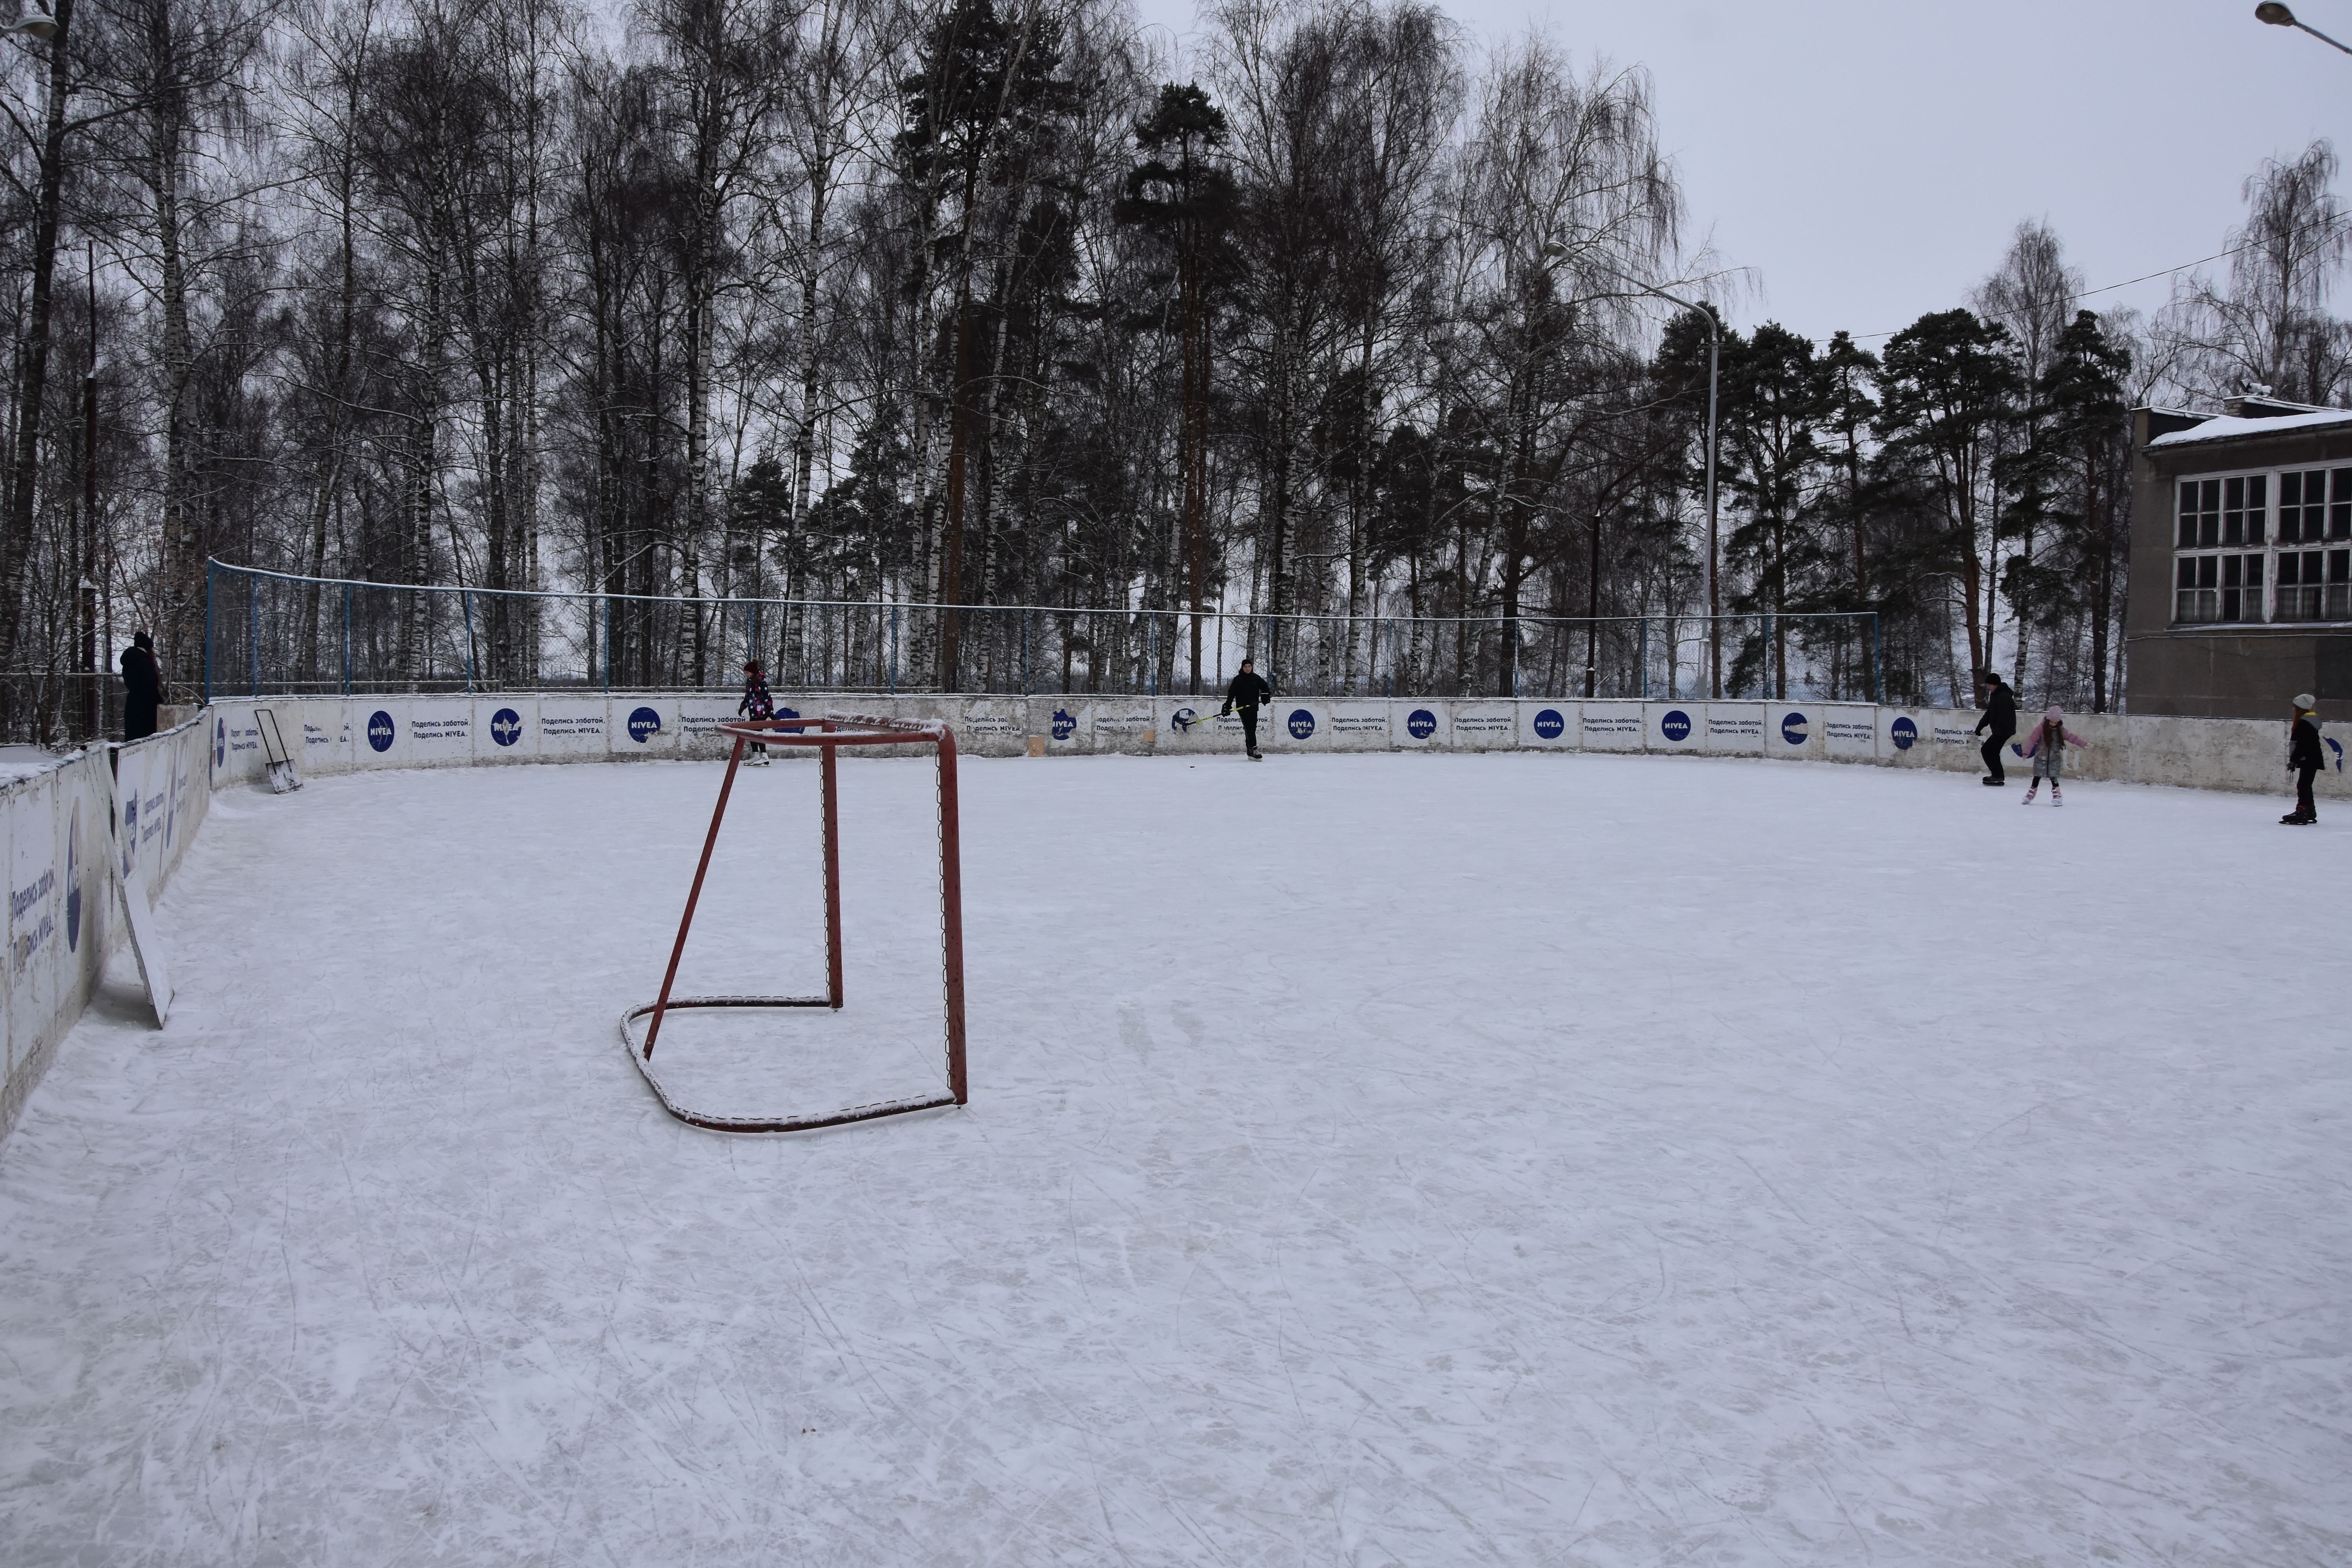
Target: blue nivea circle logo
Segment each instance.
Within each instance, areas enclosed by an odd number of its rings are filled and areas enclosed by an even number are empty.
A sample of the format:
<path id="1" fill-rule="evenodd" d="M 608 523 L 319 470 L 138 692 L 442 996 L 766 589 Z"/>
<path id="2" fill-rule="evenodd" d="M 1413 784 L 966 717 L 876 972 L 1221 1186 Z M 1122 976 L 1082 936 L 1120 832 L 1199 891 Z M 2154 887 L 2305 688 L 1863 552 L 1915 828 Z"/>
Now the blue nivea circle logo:
<path id="1" fill-rule="evenodd" d="M 510 708 L 500 708 L 490 717 L 489 729 L 494 741 L 499 747 L 510 747 L 518 743 L 522 732 L 522 722 L 518 712 Z"/>
<path id="2" fill-rule="evenodd" d="M 648 706 L 640 706 L 633 710 L 627 721 L 626 729 L 631 739 L 640 744 L 646 743 L 661 728 L 661 719 L 657 710 Z"/>
<path id="3" fill-rule="evenodd" d="M 225 719 L 216 719 L 214 750 L 214 765 L 215 770 L 225 762 L 226 752 L 226 727 Z"/>
<path id="4" fill-rule="evenodd" d="M 1074 733 L 1076 722 L 1075 716 L 1066 710 L 1057 708 L 1052 715 L 1051 723 L 1052 738 L 1055 741 L 1067 741 Z"/>
<path id="5" fill-rule="evenodd" d="M 1315 731 L 1315 720 L 1310 711 L 1301 709 L 1293 711 L 1287 721 L 1288 731 L 1294 739 L 1303 741 L 1308 739 Z"/>
<path id="6" fill-rule="evenodd" d="M 134 867 L 138 842 L 137 826 L 139 815 L 137 791 L 135 785 L 131 795 L 123 803 L 121 827 L 121 851 L 122 875 L 126 879 L 130 877 Z"/>
<path id="7" fill-rule="evenodd" d="M 1186 706 L 1176 709 L 1171 715 L 1171 722 L 1179 732 L 1187 731 L 1198 722 L 1200 717 L 1194 709 Z"/>
<path id="8" fill-rule="evenodd" d="M 1689 736 L 1692 729 L 1691 720 L 1686 712 L 1677 709 L 1669 710 L 1661 719 L 1661 731 L 1667 742 L 1679 743 Z"/>
<path id="9" fill-rule="evenodd" d="M 1785 715 L 1780 728 L 1785 743 L 1791 746 L 1802 746 L 1809 737 L 1809 725 L 1805 715 L 1798 711 L 1790 711 Z"/>
<path id="10" fill-rule="evenodd" d="M 2334 738 L 2330 737 L 2326 739 L 2324 743 L 2334 755 L 2335 767 L 2340 773 L 2343 770 L 2345 749 L 2341 742 Z"/>
<path id="11" fill-rule="evenodd" d="M 1565 717 L 1556 710 L 1547 708 L 1538 711 L 1534 718 L 1532 726 L 1535 733 L 1540 739 L 1548 741 L 1558 739 L 1565 731 Z"/>
<path id="12" fill-rule="evenodd" d="M 1419 740 L 1426 740 L 1433 734 L 1436 728 L 1436 721 L 1433 712 L 1426 709 L 1415 709 L 1409 715 L 1405 725 L 1411 737 Z M 1308 729 L 1311 734 L 1311 721 Z"/>
<path id="13" fill-rule="evenodd" d="M 388 711 L 378 710 L 371 716 L 367 723 L 366 736 L 369 745 L 380 753 L 388 751 L 394 742 L 395 732 L 394 721 Z"/>
<path id="14" fill-rule="evenodd" d="M 1917 739 L 1917 730 L 1915 721 L 1907 716 L 1898 716 L 1891 722 L 1890 732 L 1893 742 L 1898 750 L 1908 750 Z"/>

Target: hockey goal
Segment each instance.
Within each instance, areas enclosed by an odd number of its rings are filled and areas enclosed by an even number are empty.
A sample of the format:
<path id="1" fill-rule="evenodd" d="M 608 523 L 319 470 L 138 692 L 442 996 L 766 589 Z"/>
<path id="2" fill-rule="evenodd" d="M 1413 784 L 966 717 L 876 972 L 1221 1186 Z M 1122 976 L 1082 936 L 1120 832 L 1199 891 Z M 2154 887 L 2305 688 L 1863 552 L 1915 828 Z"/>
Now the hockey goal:
<path id="1" fill-rule="evenodd" d="M 831 712 L 824 717 L 749 721 L 718 727 L 734 744 L 657 999 L 624 1014 L 620 1030 L 630 1057 L 666 1110 L 690 1125 L 729 1132 L 789 1132 L 967 1103 L 955 736 L 948 725 Z M 667 1014 L 687 1009 L 774 1009 L 822 1007 L 838 1010 L 845 1006 L 836 764 L 843 746 L 928 745 L 935 752 L 944 1027 L 944 1091 L 825 1111 L 803 1114 L 739 1115 L 698 1110 L 680 1104 L 654 1070 L 654 1051 Z M 730 795 L 748 743 L 818 749 L 819 754 L 827 989 L 824 995 L 673 995 L 673 987 Z"/>

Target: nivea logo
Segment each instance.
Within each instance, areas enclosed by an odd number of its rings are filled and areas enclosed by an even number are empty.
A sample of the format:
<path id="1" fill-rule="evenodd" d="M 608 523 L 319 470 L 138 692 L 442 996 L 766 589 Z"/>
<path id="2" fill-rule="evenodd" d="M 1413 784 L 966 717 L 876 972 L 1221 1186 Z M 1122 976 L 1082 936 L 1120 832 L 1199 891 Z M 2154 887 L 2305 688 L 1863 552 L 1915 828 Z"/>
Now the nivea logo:
<path id="1" fill-rule="evenodd" d="M 1801 746 L 1806 742 L 1809 733 L 1809 726 L 1805 715 L 1798 711 L 1791 711 L 1785 715 L 1780 727 L 1780 731 L 1785 743 L 1790 746 Z"/>
<path id="2" fill-rule="evenodd" d="M 2324 743 L 2333 752 L 2336 768 L 2340 773 L 2343 770 L 2345 749 L 2341 742 L 2331 737 L 2326 739 Z"/>
<path id="3" fill-rule="evenodd" d="M 121 828 L 122 874 L 127 880 L 134 868 L 137 845 L 138 802 L 136 788 L 123 803 Z"/>
<path id="4" fill-rule="evenodd" d="M 1891 724 L 1890 734 L 1894 744 L 1899 750 L 1908 750 L 1917 739 L 1917 730 L 1915 721 L 1907 716 L 1897 716 Z"/>
<path id="5" fill-rule="evenodd" d="M 1436 719 L 1433 712 L 1426 709 L 1416 709 L 1411 712 L 1407 719 L 1406 727 L 1410 735 L 1416 740 L 1426 740 L 1433 734 L 1436 728 Z"/>
<path id="6" fill-rule="evenodd" d="M 801 717 L 796 710 L 787 707 L 780 707 L 775 709 L 772 716 L 776 719 L 789 721 L 797 720 Z"/>
<path id="7" fill-rule="evenodd" d="M 1171 715 L 1171 721 L 1179 731 L 1188 731 L 1200 721 L 1198 713 L 1189 706 L 1177 708 Z"/>
<path id="8" fill-rule="evenodd" d="M 82 897 L 79 875 L 79 847 L 81 826 L 81 804 L 77 799 L 71 816 L 67 859 L 67 922 L 69 952 L 77 951 Z"/>
<path id="9" fill-rule="evenodd" d="M 1074 733 L 1076 723 L 1075 716 L 1066 710 L 1057 708 L 1052 715 L 1051 723 L 1051 737 L 1057 742 L 1069 740 Z"/>
<path id="10" fill-rule="evenodd" d="M 226 759 L 226 726 L 225 720 L 216 719 L 214 752 L 214 765 L 216 770 Z"/>
<path id="11" fill-rule="evenodd" d="M 644 745 L 661 729 L 661 719 L 657 710 L 648 706 L 641 706 L 631 711 L 626 723 L 626 730 L 632 741 Z"/>
<path id="12" fill-rule="evenodd" d="M 1303 741 L 1308 739 L 1314 733 L 1316 726 L 1314 718 L 1310 711 L 1301 709 L 1293 711 L 1287 721 L 1288 731 L 1294 739 Z"/>
<path id="13" fill-rule="evenodd" d="M 518 712 L 510 708 L 501 708 L 494 712 L 489 722 L 489 730 L 495 743 L 501 747 L 510 747 L 518 743 L 522 732 L 522 722 Z"/>
<path id="14" fill-rule="evenodd" d="M 1539 739 L 1548 741 L 1559 739 L 1565 731 L 1565 718 L 1558 710 L 1543 709 L 1534 717 L 1532 728 Z"/>
<path id="15" fill-rule="evenodd" d="M 1678 709 L 1669 710 L 1661 719 L 1661 731 L 1667 742 L 1678 743 L 1686 739 L 1692 729 L 1691 720 L 1686 712 Z"/>
<path id="16" fill-rule="evenodd" d="M 394 721 L 387 710 L 375 710 L 368 721 L 366 737 L 371 748 L 379 753 L 388 751 L 394 742 L 395 732 Z"/>

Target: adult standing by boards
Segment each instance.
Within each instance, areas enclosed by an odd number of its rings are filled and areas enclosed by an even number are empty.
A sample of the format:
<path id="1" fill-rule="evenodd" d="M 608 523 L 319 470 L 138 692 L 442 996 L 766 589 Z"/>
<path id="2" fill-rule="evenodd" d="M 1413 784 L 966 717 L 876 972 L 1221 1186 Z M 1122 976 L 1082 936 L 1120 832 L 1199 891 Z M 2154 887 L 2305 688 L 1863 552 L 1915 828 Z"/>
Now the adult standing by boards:
<path id="1" fill-rule="evenodd" d="M 2315 825 L 2316 820 L 2313 780 L 2325 761 L 2313 695 L 2301 693 L 2294 699 L 2294 715 L 2291 725 L 2287 765 L 2296 779 L 2296 804 L 2294 811 L 2279 819 L 2283 825 Z"/>
<path id="2" fill-rule="evenodd" d="M 1980 783 L 1991 788 L 2006 784 L 2002 752 L 2017 731 L 2017 715 L 2014 696 L 1997 672 L 1985 676 L 1989 690 L 1982 716 L 1975 729 L 1979 733 L 1990 730 L 1990 737 L 1979 749 L 1988 773 Z"/>
<path id="3" fill-rule="evenodd" d="M 1256 725 L 1259 708 L 1271 700 L 1271 686 L 1254 670 L 1254 659 L 1245 657 L 1241 662 L 1239 672 L 1230 684 L 1225 698 L 1224 711 L 1238 714 L 1244 730 L 1246 753 L 1252 760 L 1262 760 L 1256 739 Z"/>
<path id="4" fill-rule="evenodd" d="M 134 633 L 131 646 L 121 652 L 118 663 L 124 684 L 123 738 L 127 743 L 156 733 L 161 693 L 160 673 L 149 632 L 141 630 Z"/>

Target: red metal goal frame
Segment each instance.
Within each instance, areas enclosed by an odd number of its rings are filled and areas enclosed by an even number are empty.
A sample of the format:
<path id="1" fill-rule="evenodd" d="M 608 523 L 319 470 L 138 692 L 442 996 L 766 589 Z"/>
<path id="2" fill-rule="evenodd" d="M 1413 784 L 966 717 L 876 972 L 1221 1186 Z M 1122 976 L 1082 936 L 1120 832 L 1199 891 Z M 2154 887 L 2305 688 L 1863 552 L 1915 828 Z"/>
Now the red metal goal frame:
<path id="1" fill-rule="evenodd" d="M 667 1112 L 691 1125 L 730 1132 L 789 1132 L 967 1103 L 959 824 L 955 738 L 949 725 L 835 712 L 823 717 L 747 721 L 718 726 L 734 743 L 657 1000 L 624 1014 L 620 1030 L 630 1057 Z M 936 755 L 947 1092 L 808 1116 L 735 1117 L 694 1110 L 677 1103 L 652 1070 L 651 1059 L 665 1015 L 673 1010 L 700 1008 L 843 1007 L 844 993 L 837 801 L 837 755 L 841 747 L 910 744 L 932 746 Z M 730 798 L 748 743 L 819 749 L 828 992 L 823 996 L 673 996 L 673 985 Z M 640 1047 L 631 1026 L 649 1015 L 651 1020 Z"/>

